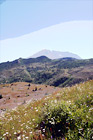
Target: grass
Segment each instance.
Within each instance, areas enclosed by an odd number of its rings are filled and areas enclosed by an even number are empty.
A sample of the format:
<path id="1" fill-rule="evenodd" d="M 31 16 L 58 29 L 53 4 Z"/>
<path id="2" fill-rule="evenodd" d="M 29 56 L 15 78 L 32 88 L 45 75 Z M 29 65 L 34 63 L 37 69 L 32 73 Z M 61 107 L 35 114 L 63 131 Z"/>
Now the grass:
<path id="1" fill-rule="evenodd" d="M 6 112 L 5 114 L 0 117 L 0 139 L 3 140 L 48 140 L 52 139 L 57 140 L 92 140 L 93 130 L 93 118 L 92 120 L 93 112 L 93 80 L 92 80 L 81 84 L 70 87 L 62 88 L 62 89 L 58 94 L 57 92 L 51 95 L 49 95 L 44 98 L 40 100 L 36 100 L 23 106 L 19 106 L 19 107 L 11 111 Z"/>

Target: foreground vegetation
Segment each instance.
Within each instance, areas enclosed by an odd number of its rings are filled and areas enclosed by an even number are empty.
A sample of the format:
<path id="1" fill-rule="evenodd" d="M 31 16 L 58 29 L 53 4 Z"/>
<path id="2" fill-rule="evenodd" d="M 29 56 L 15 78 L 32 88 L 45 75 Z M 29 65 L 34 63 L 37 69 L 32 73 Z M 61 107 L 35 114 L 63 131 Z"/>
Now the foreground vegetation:
<path id="1" fill-rule="evenodd" d="M 0 118 L 0 139 L 3 140 L 48 140 L 52 139 L 57 140 L 92 140 L 93 134 L 93 122 L 92 118 L 93 114 L 93 80 L 71 87 L 63 88 L 62 89 L 59 93 L 54 93 L 53 95 L 49 95 L 44 98 L 40 100 L 33 101 L 33 102 L 23 106 L 19 106 L 19 107 L 11 111 L 7 112 L 3 115 Z"/>

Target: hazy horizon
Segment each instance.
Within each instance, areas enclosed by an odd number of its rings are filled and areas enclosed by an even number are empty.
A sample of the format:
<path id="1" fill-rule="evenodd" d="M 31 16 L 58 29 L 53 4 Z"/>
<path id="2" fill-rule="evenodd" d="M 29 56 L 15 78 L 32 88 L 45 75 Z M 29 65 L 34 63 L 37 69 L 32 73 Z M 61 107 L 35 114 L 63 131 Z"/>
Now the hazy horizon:
<path id="1" fill-rule="evenodd" d="M 0 3 L 0 57 L 0 62 L 2 62 L 11 61 L 20 58 L 18 57 L 26 58 L 30 56 L 43 49 L 55 50 L 56 51 L 66 52 L 66 51 L 77 54 L 78 55 L 83 59 L 92 58 L 93 56 L 92 51 L 93 53 L 93 1 L 91 0 L 77 0 L 73 1 L 71 0 L 67 1 L 63 0 L 50 0 L 46 1 L 46 0 L 39 1 L 35 0 L 34 1 L 24 0 L 25 1 L 18 0 L 20 1 L 1 0 Z"/>

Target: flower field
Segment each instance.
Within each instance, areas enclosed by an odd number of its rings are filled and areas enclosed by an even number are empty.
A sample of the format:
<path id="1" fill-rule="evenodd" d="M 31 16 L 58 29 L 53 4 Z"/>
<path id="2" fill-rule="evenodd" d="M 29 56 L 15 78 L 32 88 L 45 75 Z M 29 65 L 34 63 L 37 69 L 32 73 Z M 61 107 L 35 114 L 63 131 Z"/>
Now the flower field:
<path id="1" fill-rule="evenodd" d="M 0 116 L 0 140 L 52 140 L 50 139 L 57 140 L 92 140 L 93 138 L 93 87 L 93 80 L 84 83 L 78 84 L 72 87 L 61 88 L 60 92 L 55 92 L 54 94 L 45 96 L 44 98 L 40 100 L 36 100 L 27 104 L 22 105 L 10 111 L 8 111 L 4 114 Z"/>

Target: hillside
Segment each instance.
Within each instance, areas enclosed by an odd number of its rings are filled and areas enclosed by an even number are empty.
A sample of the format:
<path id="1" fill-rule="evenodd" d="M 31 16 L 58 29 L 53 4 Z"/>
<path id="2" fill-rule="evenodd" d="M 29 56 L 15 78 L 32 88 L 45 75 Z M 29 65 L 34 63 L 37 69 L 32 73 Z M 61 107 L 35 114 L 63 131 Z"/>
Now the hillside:
<path id="1" fill-rule="evenodd" d="M 90 79 L 93 79 L 93 59 L 77 60 L 79 59 L 69 58 L 64 58 L 52 60 L 48 58 L 45 56 L 41 56 L 41 57 L 25 59 L 20 58 L 20 59 L 10 62 L 1 63 L 0 66 L 0 83 L 4 83 L 21 82 L 28 82 L 36 84 L 46 84 L 54 86 L 58 86 L 62 87 L 67 86 L 71 86 L 74 84 L 86 81 Z"/>
<path id="2" fill-rule="evenodd" d="M 37 58 L 35 57 L 45 56 L 51 59 L 55 59 L 67 57 L 73 57 L 71 58 L 81 59 L 78 55 L 70 52 L 64 52 L 56 51 L 52 51 L 44 49 L 45 50 L 42 50 L 31 56 L 31 58 Z"/>
<path id="3" fill-rule="evenodd" d="M 40 99 L 34 100 L 31 102 L 26 103 L 22 105 L 17 108 L 11 110 L 0 116 L 0 139 L 3 140 L 15 140 L 46 140 L 50 139 L 61 140 L 65 139 L 66 140 L 92 140 L 93 133 L 92 132 L 93 124 L 92 120 L 93 114 L 92 109 L 93 111 L 93 80 L 83 83 L 79 84 L 72 87 L 68 87 L 60 89 L 60 90 L 53 93 L 45 96 Z M 10 90 L 10 85 L 8 84 L 6 85 L 1 85 L 2 88 L 9 88 Z M 25 82 L 24 85 L 29 86 Z M 16 86 L 14 85 L 19 83 L 16 83 L 12 86 Z M 21 83 L 20 82 L 19 85 L 22 84 L 23 87 L 23 84 Z"/>
<path id="4" fill-rule="evenodd" d="M 6 111 L 10 109 L 16 108 L 16 107 L 20 105 L 27 104 L 29 102 L 36 100 L 40 100 L 42 98 L 55 92 L 57 92 L 61 89 L 57 87 L 56 88 L 52 86 L 45 85 L 37 84 L 39 85 L 34 84 L 30 84 L 26 82 L 15 82 L 17 83 L 6 84 L 0 85 L 0 114 L 1 114 Z"/>

